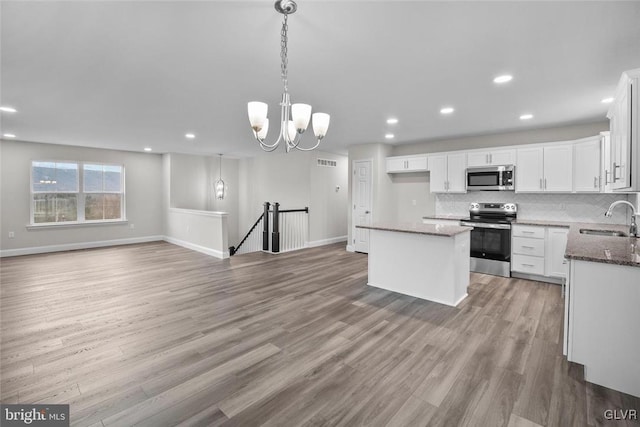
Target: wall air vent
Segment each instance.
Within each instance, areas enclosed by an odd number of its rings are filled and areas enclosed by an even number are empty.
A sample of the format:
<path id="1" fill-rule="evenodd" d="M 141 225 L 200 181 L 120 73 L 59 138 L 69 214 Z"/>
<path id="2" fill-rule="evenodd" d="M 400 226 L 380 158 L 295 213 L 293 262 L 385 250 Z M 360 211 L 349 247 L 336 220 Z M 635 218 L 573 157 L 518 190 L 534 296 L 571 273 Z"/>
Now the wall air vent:
<path id="1" fill-rule="evenodd" d="M 318 158 L 317 161 L 317 166 L 330 167 L 336 167 L 337 165 L 337 161 L 333 160 L 323 159 Z"/>

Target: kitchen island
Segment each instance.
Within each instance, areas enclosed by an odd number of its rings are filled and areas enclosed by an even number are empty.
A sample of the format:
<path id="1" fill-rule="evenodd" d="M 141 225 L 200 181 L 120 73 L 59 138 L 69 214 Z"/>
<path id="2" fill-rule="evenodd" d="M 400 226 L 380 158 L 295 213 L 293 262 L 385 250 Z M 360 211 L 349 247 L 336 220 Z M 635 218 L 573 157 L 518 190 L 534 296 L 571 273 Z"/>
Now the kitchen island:
<path id="1" fill-rule="evenodd" d="M 457 306 L 467 295 L 467 289 L 469 282 L 469 268 L 470 232 L 472 228 L 454 225 L 411 223 L 394 224 L 390 223 L 379 223 L 371 225 L 356 226 L 370 231 L 368 269 L 368 285 L 451 306 Z"/>

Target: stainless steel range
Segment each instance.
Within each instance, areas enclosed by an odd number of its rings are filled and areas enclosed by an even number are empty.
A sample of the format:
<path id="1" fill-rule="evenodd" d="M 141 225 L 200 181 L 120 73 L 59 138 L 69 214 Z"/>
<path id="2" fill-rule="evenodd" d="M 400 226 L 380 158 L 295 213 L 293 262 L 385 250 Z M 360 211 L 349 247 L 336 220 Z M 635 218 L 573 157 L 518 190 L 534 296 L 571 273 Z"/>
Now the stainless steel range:
<path id="1" fill-rule="evenodd" d="M 511 241 L 511 222 L 515 220 L 517 215 L 517 207 L 515 203 L 471 203 L 469 209 L 470 217 L 460 221 L 461 225 L 475 227 L 471 232 L 470 257 L 470 271 L 484 273 L 506 277 L 510 277 Z"/>

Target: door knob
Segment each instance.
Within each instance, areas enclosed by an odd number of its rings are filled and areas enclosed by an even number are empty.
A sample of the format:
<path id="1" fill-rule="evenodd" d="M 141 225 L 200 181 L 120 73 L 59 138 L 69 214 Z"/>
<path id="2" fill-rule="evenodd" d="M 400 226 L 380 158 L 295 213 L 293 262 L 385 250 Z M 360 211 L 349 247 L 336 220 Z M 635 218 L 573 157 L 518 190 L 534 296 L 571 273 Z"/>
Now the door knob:
<path id="1" fill-rule="evenodd" d="M 366 209 L 365 214 L 369 214 L 370 212 L 371 211 L 367 210 Z"/>

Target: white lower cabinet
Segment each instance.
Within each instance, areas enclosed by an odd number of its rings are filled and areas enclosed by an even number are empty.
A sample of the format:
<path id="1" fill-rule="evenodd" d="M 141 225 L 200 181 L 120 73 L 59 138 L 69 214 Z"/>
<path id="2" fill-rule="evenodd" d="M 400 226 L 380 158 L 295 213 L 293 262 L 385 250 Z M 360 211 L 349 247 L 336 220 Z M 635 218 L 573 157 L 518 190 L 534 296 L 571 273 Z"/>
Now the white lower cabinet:
<path id="1" fill-rule="evenodd" d="M 545 246 L 546 250 L 545 263 L 545 276 L 565 278 L 566 276 L 566 261 L 564 257 L 567 243 L 568 228 L 547 227 L 546 232 Z"/>
<path id="2" fill-rule="evenodd" d="M 549 279 L 549 281 L 559 283 L 566 275 L 566 267 L 564 257 L 568 232 L 568 228 L 522 225 L 515 224 L 512 228 L 512 243 L 511 272 L 539 276 L 539 280 Z"/>
<path id="3" fill-rule="evenodd" d="M 640 281 L 640 267 L 575 260 L 570 260 L 570 275 L 565 294 L 565 310 L 564 349 L 569 361 L 584 365 L 584 376 L 586 381 L 640 397 L 640 365 L 637 358 L 640 353 L 640 309 L 640 293 L 637 288 Z"/>

